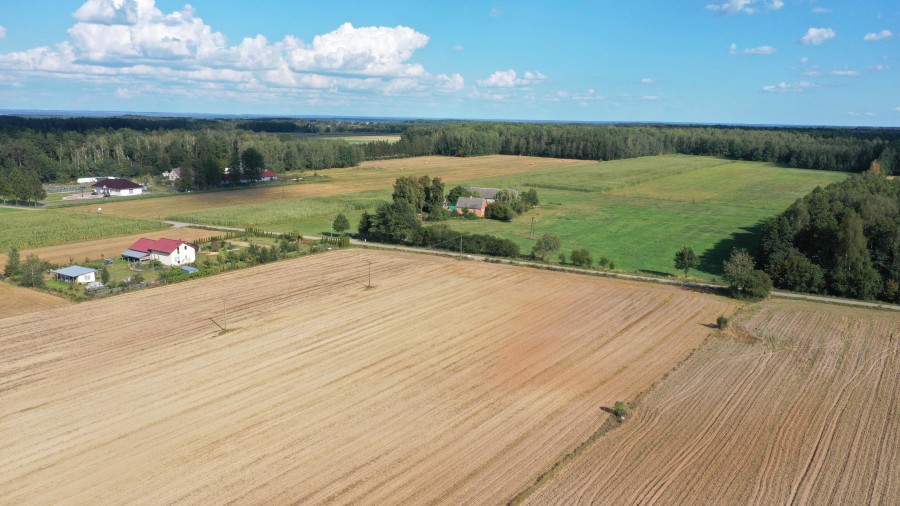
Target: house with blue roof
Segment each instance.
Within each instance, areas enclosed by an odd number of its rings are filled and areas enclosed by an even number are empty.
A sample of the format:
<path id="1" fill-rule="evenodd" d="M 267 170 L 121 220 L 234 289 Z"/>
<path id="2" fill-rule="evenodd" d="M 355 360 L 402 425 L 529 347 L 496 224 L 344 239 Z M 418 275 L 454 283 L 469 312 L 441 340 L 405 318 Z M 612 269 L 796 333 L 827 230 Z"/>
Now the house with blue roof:
<path id="1" fill-rule="evenodd" d="M 60 281 L 72 283 L 91 283 L 96 281 L 96 271 L 97 270 L 77 265 L 74 265 L 52 271 Z"/>

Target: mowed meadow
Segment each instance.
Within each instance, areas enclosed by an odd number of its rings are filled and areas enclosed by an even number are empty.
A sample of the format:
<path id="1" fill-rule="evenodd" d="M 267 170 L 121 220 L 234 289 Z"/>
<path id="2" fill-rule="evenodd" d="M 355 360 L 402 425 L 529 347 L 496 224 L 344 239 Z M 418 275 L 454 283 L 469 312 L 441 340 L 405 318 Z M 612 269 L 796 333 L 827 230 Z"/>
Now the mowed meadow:
<path id="1" fill-rule="evenodd" d="M 28 315 L 0 319 L 0 449 L 0 503 L 154 503 L 349 504 L 506 502 L 597 430 L 610 416 L 603 408 L 639 395 L 704 342 L 717 315 L 733 313 L 737 303 L 726 298 L 670 287 L 431 256 L 355 249 L 331 252 L 42 312 L 39 320 Z M 98 313 L 115 325 L 95 324 Z M 373 289 L 365 289 L 370 265 Z M 229 329 L 223 334 L 211 318 Z"/>
<path id="2" fill-rule="evenodd" d="M 713 280 L 721 274 L 721 264 L 735 246 L 753 249 L 758 225 L 816 187 L 846 178 L 846 174 L 778 167 L 768 164 L 683 155 L 669 155 L 603 162 L 495 155 L 483 157 L 459 158 L 435 156 L 367 162 L 355 168 L 320 171 L 324 180 L 288 184 L 270 183 L 247 189 L 135 199 L 107 199 L 102 202 L 103 214 L 97 214 L 96 203 L 35 211 L 3 212 L 0 218 L 6 232 L 0 240 L 0 252 L 13 245 L 23 248 L 69 243 L 166 229 L 163 219 L 214 226 L 251 227 L 273 231 L 320 235 L 330 232 L 333 216 L 342 212 L 349 218 L 353 232 L 363 211 L 373 212 L 379 203 L 390 200 L 392 183 L 399 177 L 427 175 L 444 179 L 447 190 L 458 184 L 537 190 L 542 205 L 508 223 L 489 220 L 449 220 L 444 223 L 465 232 L 491 234 L 514 240 L 526 254 L 543 233 L 553 233 L 561 237 L 563 252 L 568 255 L 575 248 L 586 248 L 596 260 L 604 256 L 612 260 L 618 269 L 667 276 L 677 274 L 671 262 L 677 248 L 689 244 L 701 257 L 701 265 L 693 276 Z"/>

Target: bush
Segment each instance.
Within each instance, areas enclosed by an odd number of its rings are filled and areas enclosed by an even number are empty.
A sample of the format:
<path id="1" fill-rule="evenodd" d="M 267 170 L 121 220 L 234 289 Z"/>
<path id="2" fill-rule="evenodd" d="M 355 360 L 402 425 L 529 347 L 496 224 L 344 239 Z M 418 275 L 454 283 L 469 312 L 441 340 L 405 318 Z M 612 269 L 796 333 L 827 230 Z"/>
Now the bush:
<path id="1" fill-rule="evenodd" d="M 723 315 L 717 318 L 716 322 L 719 329 L 724 329 L 728 326 L 729 322 L 729 319 Z"/>
<path id="2" fill-rule="evenodd" d="M 614 407 L 614 412 L 615 416 L 620 420 L 618 421 L 624 421 L 627 415 L 627 407 L 625 403 L 621 401 L 616 401 Z"/>
<path id="3" fill-rule="evenodd" d="M 571 256 L 571 263 L 576 266 L 583 267 L 591 267 L 593 260 L 590 254 L 587 250 L 583 248 L 579 248 L 572 251 Z"/>

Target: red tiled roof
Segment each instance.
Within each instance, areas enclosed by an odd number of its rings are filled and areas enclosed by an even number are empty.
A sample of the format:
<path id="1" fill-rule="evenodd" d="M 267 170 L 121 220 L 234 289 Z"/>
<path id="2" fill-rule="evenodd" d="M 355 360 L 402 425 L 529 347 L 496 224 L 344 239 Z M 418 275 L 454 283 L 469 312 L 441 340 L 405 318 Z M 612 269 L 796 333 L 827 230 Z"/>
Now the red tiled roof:
<path id="1" fill-rule="evenodd" d="M 270 170 L 264 170 L 260 175 L 261 178 L 270 177 L 277 177 L 277 174 Z"/>
<path id="2" fill-rule="evenodd" d="M 105 179 L 93 184 L 92 187 L 99 188 L 105 187 L 109 189 L 132 189 L 141 188 L 141 185 L 126 179 L 117 178 L 115 179 Z"/>
<path id="3" fill-rule="evenodd" d="M 184 241 L 164 238 L 156 240 L 141 238 L 132 245 L 129 249 L 142 252 L 148 253 L 152 250 L 169 254 L 177 249 L 182 244 L 189 244 Z"/>

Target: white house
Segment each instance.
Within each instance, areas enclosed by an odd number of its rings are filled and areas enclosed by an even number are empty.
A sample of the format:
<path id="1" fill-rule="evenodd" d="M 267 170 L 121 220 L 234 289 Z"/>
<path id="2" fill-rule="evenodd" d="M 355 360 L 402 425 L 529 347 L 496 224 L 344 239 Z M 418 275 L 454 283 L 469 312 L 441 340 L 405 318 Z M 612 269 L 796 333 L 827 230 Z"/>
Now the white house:
<path id="1" fill-rule="evenodd" d="M 97 182 L 92 185 L 95 191 L 104 195 L 115 196 L 131 196 L 140 195 L 144 189 L 141 185 L 126 179 L 116 178 L 112 179 L 104 179 Z"/>
<path id="2" fill-rule="evenodd" d="M 137 262 L 151 261 L 155 260 L 167 266 L 179 266 L 193 263 L 196 259 L 196 251 L 191 245 L 183 241 L 163 238 L 155 240 L 151 239 L 141 238 L 136 242 L 126 251 L 122 253 L 122 257 L 128 261 Z"/>
<path id="3" fill-rule="evenodd" d="M 82 283 L 91 283 L 96 281 L 96 270 L 77 265 L 73 265 L 68 267 L 52 271 L 56 276 L 58 280 L 71 283 L 73 282 Z"/>

